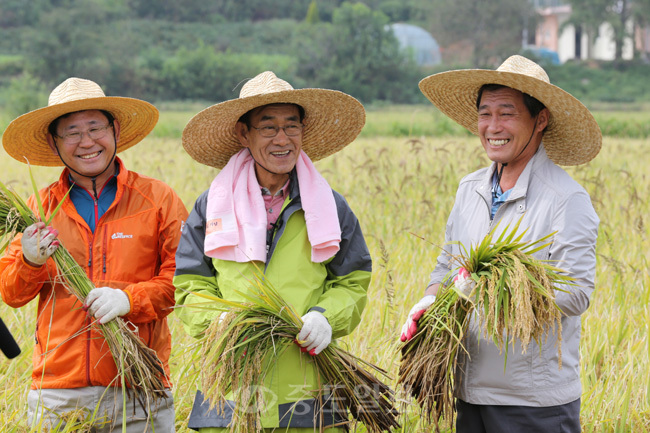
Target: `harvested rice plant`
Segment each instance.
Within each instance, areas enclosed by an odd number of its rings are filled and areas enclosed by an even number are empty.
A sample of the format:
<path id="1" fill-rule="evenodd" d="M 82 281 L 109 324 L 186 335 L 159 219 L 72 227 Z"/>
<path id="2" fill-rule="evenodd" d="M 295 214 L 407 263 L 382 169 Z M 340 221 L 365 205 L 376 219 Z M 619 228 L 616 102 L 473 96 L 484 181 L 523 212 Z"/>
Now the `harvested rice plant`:
<path id="1" fill-rule="evenodd" d="M 449 138 L 434 136 L 403 138 L 363 136 L 341 152 L 316 164 L 333 187 L 344 195 L 359 218 L 374 261 L 369 297 L 361 324 L 352 335 L 341 341 L 341 346 L 352 354 L 388 371 L 395 388 L 399 364 L 399 330 L 410 308 L 421 297 L 439 250 L 435 245 L 443 242 L 445 221 L 453 203 L 457 184 L 464 175 L 487 164 L 477 138 Z M 650 140 L 604 137 L 602 152 L 588 165 L 567 169 L 588 191 L 601 220 L 597 250 L 597 270 L 596 287 L 589 310 L 583 315 L 581 345 L 583 391 L 581 421 L 585 432 L 650 432 L 650 273 L 650 173 Z M 164 111 L 154 134 L 135 147 L 120 154 L 129 168 L 165 181 L 175 188 L 189 209 L 196 197 L 208 187 L 217 170 L 197 164 L 185 154 L 177 137 L 162 131 L 179 131 L 193 112 L 168 117 Z M 0 304 L 0 315 L 20 344 L 23 354 L 11 361 L 0 358 L 0 432 L 29 432 L 30 427 L 25 420 L 27 391 L 30 375 L 36 301 L 18 310 Z M 177 432 L 188 432 L 186 424 L 200 376 L 200 348 L 184 332 L 179 320 L 172 314 L 170 320 L 174 340 L 171 364 L 175 400 Z M 403 412 L 399 419 L 400 432 L 429 432 L 431 428 L 410 395 L 397 394 L 397 405 Z M 32 189 L 26 167 L 3 154 L 0 180 L 26 199 Z M 40 188 L 59 176 L 60 169 L 34 167 L 34 175 Z M 368 129 L 392 120 L 389 114 L 383 113 L 379 124 L 373 124 L 373 113 L 369 112 Z M 357 424 L 357 432 L 367 432 L 363 424 Z M 441 423 L 442 431 L 446 431 L 448 423 Z"/>

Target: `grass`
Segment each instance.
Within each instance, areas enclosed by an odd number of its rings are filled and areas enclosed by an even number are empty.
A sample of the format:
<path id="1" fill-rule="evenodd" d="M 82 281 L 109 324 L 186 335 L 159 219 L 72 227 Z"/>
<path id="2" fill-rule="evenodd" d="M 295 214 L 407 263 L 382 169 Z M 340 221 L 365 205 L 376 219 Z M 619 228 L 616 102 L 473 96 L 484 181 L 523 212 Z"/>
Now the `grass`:
<path id="1" fill-rule="evenodd" d="M 434 243 L 442 243 L 446 220 L 453 204 L 457 184 L 463 176 L 487 163 L 478 140 L 473 137 L 393 137 L 380 135 L 360 138 L 341 152 L 316 164 L 334 188 L 345 196 L 358 217 L 374 260 L 369 299 L 359 328 L 340 343 L 352 353 L 387 370 L 392 378 L 397 378 L 399 330 L 413 304 L 421 297 L 438 254 L 438 250 L 410 233 L 414 233 Z M 633 432 L 650 431 L 650 277 L 650 198 L 647 193 L 650 189 L 650 140 L 605 137 L 601 154 L 588 165 L 566 169 L 588 190 L 601 221 L 597 250 L 598 259 L 596 285 L 589 310 L 582 317 L 581 357 L 582 399 L 581 421 L 585 432 Z M 177 191 L 189 209 L 197 196 L 208 187 L 217 171 L 196 163 L 185 154 L 177 137 L 150 137 L 136 147 L 121 154 L 129 168 L 165 181 Z M 16 337 L 24 352 L 14 360 L 0 359 L 0 426 L 12 426 L 0 431 L 29 432 L 25 419 L 27 390 L 31 371 L 31 359 L 36 303 L 32 302 L 18 311 L 0 303 L 0 315 Z M 171 365 L 178 433 L 185 433 L 200 369 L 197 346 L 184 332 L 178 319 L 172 314 L 169 320 L 173 338 Z M 2 180 L 26 197 L 31 190 L 24 165 L 4 154 Z M 399 398 L 407 408 L 400 420 L 401 432 L 427 432 L 430 428 L 411 399 L 402 394 Z M 43 187 L 60 175 L 60 169 L 35 167 L 35 175 Z M 163 112 L 161 123 L 171 121 Z M 370 125 L 374 122 L 372 110 L 368 115 Z M 190 118 L 192 112 L 178 118 Z"/>

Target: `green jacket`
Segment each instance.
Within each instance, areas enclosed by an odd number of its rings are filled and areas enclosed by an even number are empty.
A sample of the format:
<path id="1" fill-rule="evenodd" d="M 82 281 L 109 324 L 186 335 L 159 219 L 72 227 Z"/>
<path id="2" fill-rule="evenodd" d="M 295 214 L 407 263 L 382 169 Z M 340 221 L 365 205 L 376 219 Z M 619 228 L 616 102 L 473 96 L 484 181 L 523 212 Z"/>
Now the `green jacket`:
<path id="1" fill-rule="evenodd" d="M 333 339 L 351 333 L 360 321 L 362 311 L 365 306 L 371 274 L 371 259 L 357 219 L 342 196 L 334 192 L 342 234 L 339 253 L 324 263 L 311 263 L 311 248 L 308 238 L 297 178 L 292 174 L 290 191 L 274 229 L 269 235 L 267 262 L 255 264 L 264 269 L 265 276 L 278 292 L 301 314 L 314 310 L 321 312 L 328 320 L 333 330 Z M 210 258 L 204 255 L 205 215 L 207 200 L 207 191 L 198 198 L 183 230 L 176 257 L 176 273 L 174 279 L 177 306 L 206 301 L 193 293 L 205 293 L 233 300 L 243 300 L 236 292 L 246 291 L 255 268 L 253 263 L 240 263 Z M 318 407 L 311 391 L 318 389 L 318 381 L 311 356 L 300 351 L 298 345 L 291 345 L 288 349 L 281 353 L 266 377 L 264 384 L 265 390 L 266 410 L 262 413 L 262 423 L 265 428 L 282 427 L 318 427 L 321 418 L 325 426 L 335 422 L 331 409 Z M 232 413 L 228 406 L 221 412 L 207 410 L 208 405 L 199 391 L 195 400 L 189 423 L 189 428 L 212 427 L 228 427 Z M 199 339 L 210 323 L 221 313 L 182 307 L 175 309 L 189 334 Z"/>

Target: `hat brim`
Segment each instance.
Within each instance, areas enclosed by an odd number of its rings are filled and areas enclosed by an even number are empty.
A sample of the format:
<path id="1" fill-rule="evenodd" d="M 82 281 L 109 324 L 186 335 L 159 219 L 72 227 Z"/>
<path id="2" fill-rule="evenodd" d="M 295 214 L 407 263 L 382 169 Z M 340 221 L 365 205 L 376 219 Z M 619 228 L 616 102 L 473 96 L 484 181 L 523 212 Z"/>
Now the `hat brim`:
<path id="1" fill-rule="evenodd" d="M 300 105 L 305 111 L 302 148 L 312 161 L 320 160 L 342 149 L 356 138 L 365 124 L 365 111 L 361 103 L 351 96 L 335 90 L 308 88 L 268 93 L 226 101 L 209 107 L 196 114 L 185 127 L 182 136 L 182 144 L 189 155 L 199 163 L 218 168 L 223 168 L 232 156 L 242 148 L 235 131 L 236 123 L 242 115 L 254 108 L 270 104 L 287 103 Z"/>
<path id="2" fill-rule="evenodd" d="M 585 163 L 593 159 L 601 149 L 602 139 L 600 128 L 590 111 L 578 100 L 567 92 L 554 85 L 526 75 L 509 72 L 475 69 L 442 72 L 422 79 L 419 84 L 420 90 L 439 110 L 474 134 L 478 135 L 478 116 L 476 101 L 480 88 L 486 84 L 500 84 L 520 91 L 536 98 L 546 106 L 550 113 L 549 123 L 543 138 L 544 147 L 550 159 L 559 165 L 577 165 Z"/>
<path id="3" fill-rule="evenodd" d="M 155 126 L 159 117 L 159 112 L 153 105 L 143 100 L 121 97 L 97 97 L 77 100 L 54 105 L 35 110 L 18 117 L 9 124 L 2 137 L 3 145 L 8 154 L 19 161 L 41 166 L 64 166 L 63 162 L 50 148 L 47 141 L 48 127 L 52 121 L 65 114 L 85 110 L 104 110 L 110 112 L 120 124 L 120 138 L 116 148 L 118 153 L 131 147 L 139 142 L 148 135 Z"/>

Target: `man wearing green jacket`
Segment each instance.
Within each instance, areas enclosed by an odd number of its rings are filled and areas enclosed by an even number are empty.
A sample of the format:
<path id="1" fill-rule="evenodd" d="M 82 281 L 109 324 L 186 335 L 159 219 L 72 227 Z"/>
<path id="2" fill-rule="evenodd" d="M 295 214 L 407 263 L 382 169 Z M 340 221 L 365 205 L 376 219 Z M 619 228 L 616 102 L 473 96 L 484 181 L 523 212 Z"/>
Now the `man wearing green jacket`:
<path id="1" fill-rule="evenodd" d="M 365 304 L 371 272 L 371 259 L 357 219 L 343 197 L 331 189 L 311 163 L 338 151 L 354 140 L 365 123 L 365 110 L 357 100 L 341 92 L 323 89 L 293 89 L 291 85 L 267 71 L 243 85 L 239 98 L 211 106 L 191 118 L 183 133 L 183 146 L 195 160 L 221 170 L 208 189 L 197 200 L 184 228 L 176 256 L 177 266 L 175 277 L 177 312 L 189 334 L 199 339 L 211 323 L 219 319 L 219 312 L 195 309 L 190 305 L 205 302 L 202 293 L 242 302 L 242 293 L 248 291 L 256 269 L 262 269 L 266 280 L 301 314 L 304 324 L 296 339 L 297 344 L 282 352 L 264 375 L 265 406 L 261 411 L 261 423 L 266 431 L 288 432 L 317 431 L 341 422 L 329 404 L 314 397 L 324 385 L 318 376 L 313 359 L 335 339 L 351 333 L 358 324 Z M 227 432 L 239 402 L 228 400 L 224 406 L 209 410 L 209 403 L 198 391 L 189 421 L 189 427 L 204 432 Z M 328 432 L 345 431 L 340 428 L 328 428 Z"/>

